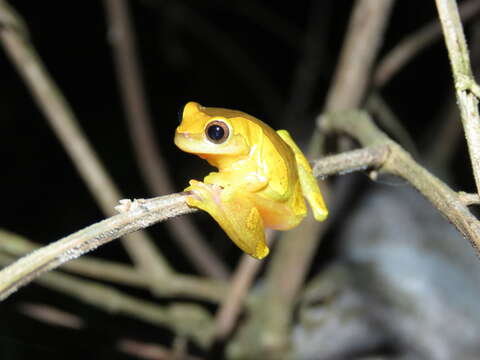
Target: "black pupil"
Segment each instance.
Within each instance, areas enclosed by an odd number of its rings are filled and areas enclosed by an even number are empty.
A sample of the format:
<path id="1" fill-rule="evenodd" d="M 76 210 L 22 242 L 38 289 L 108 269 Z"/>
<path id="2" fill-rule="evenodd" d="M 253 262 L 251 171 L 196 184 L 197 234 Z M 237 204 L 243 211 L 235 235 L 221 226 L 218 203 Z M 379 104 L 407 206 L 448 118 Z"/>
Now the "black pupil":
<path id="1" fill-rule="evenodd" d="M 217 140 L 216 141 L 220 140 L 224 137 L 225 133 L 225 131 L 221 126 L 217 125 L 213 125 L 209 127 L 207 132 L 209 137 L 213 140 Z"/>

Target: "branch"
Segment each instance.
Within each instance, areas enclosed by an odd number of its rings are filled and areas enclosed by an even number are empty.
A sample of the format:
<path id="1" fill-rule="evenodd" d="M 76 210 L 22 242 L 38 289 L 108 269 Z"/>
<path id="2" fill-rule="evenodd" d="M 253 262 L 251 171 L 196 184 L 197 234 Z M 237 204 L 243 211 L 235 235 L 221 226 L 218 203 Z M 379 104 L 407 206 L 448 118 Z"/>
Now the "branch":
<path id="1" fill-rule="evenodd" d="M 384 33 L 394 1 L 392 0 L 360 0 L 356 2 L 343 45 L 340 58 L 335 72 L 332 84 L 333 84 L 328 93 L 325 107 L 327 112 L 334 111 L 357 108 L 364 98 L 370 79 L 370 69 L 381 45 Z"/>
<path id="2" fill-rule="evenodd" d="M 114 206 L 122 196 L 94 151 L 80 127 L 72 110 L 56 84 L 48 73 L 40 58 L 25 35 L 29 32 L 24 26 L 24 22 L 4 0 L 0 0 L 0 11 L 3 19 L 7 15 L 9 23 L 0 24 L 0 40 L 6 51 L 30 90 L 34 99 L 44 114 L 90 191 L 105 214 L 112 215 Z M 143 233 L 131 234 L 123 243 L 128 253 L 133 260 L 145 274 L 151 277 L 162 276 L 167 272 L 171 272 L 170 266 L 157 250 L 148 236 Z"/>
<path id="3" fill-rule="evenodd" d="M 119 237 L 149 226 L 169 218 L 195 211 L 187 206 L 184 199 L 186 195 L 178 194 L 155 198 L 150 200 L 136 201 L 130 210 L 92 225 L 32 253 L 24 257 L 0 272 L 0 300 L 4 299 L 20 287 L 25 285 L 46 271 L 51 270 L 68 261 L 76 258 L 98 247 Z"/>
<path id="4" fill-rule="evenodd" d="M 459 14 L 457 5 L 455 0 L 436 0 L 436 3 L 448 51 L 454 79 L 456 92 L 457 102 L 459 107 L 468 147 L 477 190 L 480 195 L 480 117 L 478 109 L 478 97 L 480 97 L 480 92 L 479 87 L 476 83 L 472 73 L 468 50 Z"/>

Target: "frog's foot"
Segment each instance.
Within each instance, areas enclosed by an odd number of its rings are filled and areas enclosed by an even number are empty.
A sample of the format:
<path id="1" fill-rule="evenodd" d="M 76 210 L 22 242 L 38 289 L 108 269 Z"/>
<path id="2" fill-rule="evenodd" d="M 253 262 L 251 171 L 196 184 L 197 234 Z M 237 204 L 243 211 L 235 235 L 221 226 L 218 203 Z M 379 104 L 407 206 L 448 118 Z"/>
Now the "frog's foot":
<path id="1" fill-rule="evenodd" d="M 195 207 L 203 210 L 210 214 L 223 229 L 236 245 L 248 254 L 258 259 L 265 257 L 269 251 L 265 241 L 263 221 L 258 210 L 255 206 L 254 202 L 246 195 L 244 190 L 231 191 L 231 189 L 223 189 L 220 185 L 208 184 L 194 180 L 190 180 L 190 186 L 184 190 L 189 191 L 192 195 L 187 197 L 186 201 L 189 206 Z"/>
<path id="2" fill-rule="evenodd" d="M 220 186 L 212 184 L 206 184 L 200 181 L 194 180 L 190 180 L 189 185 L 184 191 L 192 193 L 190 194 L 192 195 L 187 197 L 186 201 L 189 206 L 199 208 L 205 211 L 209 212 L 214 208 L 221 206 L 221 198 L 220 198 L 222 189 Z"/>

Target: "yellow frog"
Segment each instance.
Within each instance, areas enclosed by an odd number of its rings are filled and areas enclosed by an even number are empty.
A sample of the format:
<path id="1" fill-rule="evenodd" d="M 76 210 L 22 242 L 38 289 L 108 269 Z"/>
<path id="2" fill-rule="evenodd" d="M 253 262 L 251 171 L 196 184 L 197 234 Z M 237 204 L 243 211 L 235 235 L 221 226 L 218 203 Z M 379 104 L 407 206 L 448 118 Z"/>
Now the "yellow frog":
<path id="1" fill-rule="evenodd" d="M 323 221 L 329 214 L 310 166 L 302 152 L 294 142 L 286 130 L 275 131 L 265 123 L 248 114 L 234 110 L 204 107 L 194 102 L 188 102 L 184 108 L 182 120 L 175 133 L 175 144 L 183 151 L 195 154 L 206 160 L 220 171 L 210 173 L 202 182 L 190 179 L 189 186 L 184 190 L 193 194 L 187 198 L 188 205 L 204 210 L 212 216 L 238 247 L 255 258 L 261 259 L 268 255 L 269 250 L 265 242 L 264 227 L 281 230 L 290 229 L 298 225 L 307 213 L 304 197 L 308 200 L 316 220 Z"/>

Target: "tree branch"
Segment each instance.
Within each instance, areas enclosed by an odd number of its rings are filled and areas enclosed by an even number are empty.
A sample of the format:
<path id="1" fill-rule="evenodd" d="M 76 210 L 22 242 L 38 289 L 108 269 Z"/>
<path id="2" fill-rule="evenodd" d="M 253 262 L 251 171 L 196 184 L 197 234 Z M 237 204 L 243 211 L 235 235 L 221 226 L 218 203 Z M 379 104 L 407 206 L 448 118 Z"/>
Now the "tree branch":
<path id="1" fill-rule="evenodd" d="M 119 237 L 149 226 L 169 218 L 195 211 L 187 206 L 184 199 L 186 195 L 174 194 L 149 200 L 135 201 L 131 209 L 92 225 L 49 245 L 31 253 L 0 272 L 0 300 L 4 299 L 20 287 L 25 285 L 44 272 L 55 268 L 68 261 L 78 257 L 98 247 Z"/>
<path id="2" fill-rule="evenodd" d="M 479 87 L 474 78 L 472 72 L 468 50 L 458 10 L 457 4 L 455 0 L 436 0 L 437 7 L 448 51 L 454 79 L 456 92 L 457 102 L 459 107 L 468 147 L 477 191 L 480 195 L 480 117 L 478 109 L 478 98 L 480 95 Z"/>

